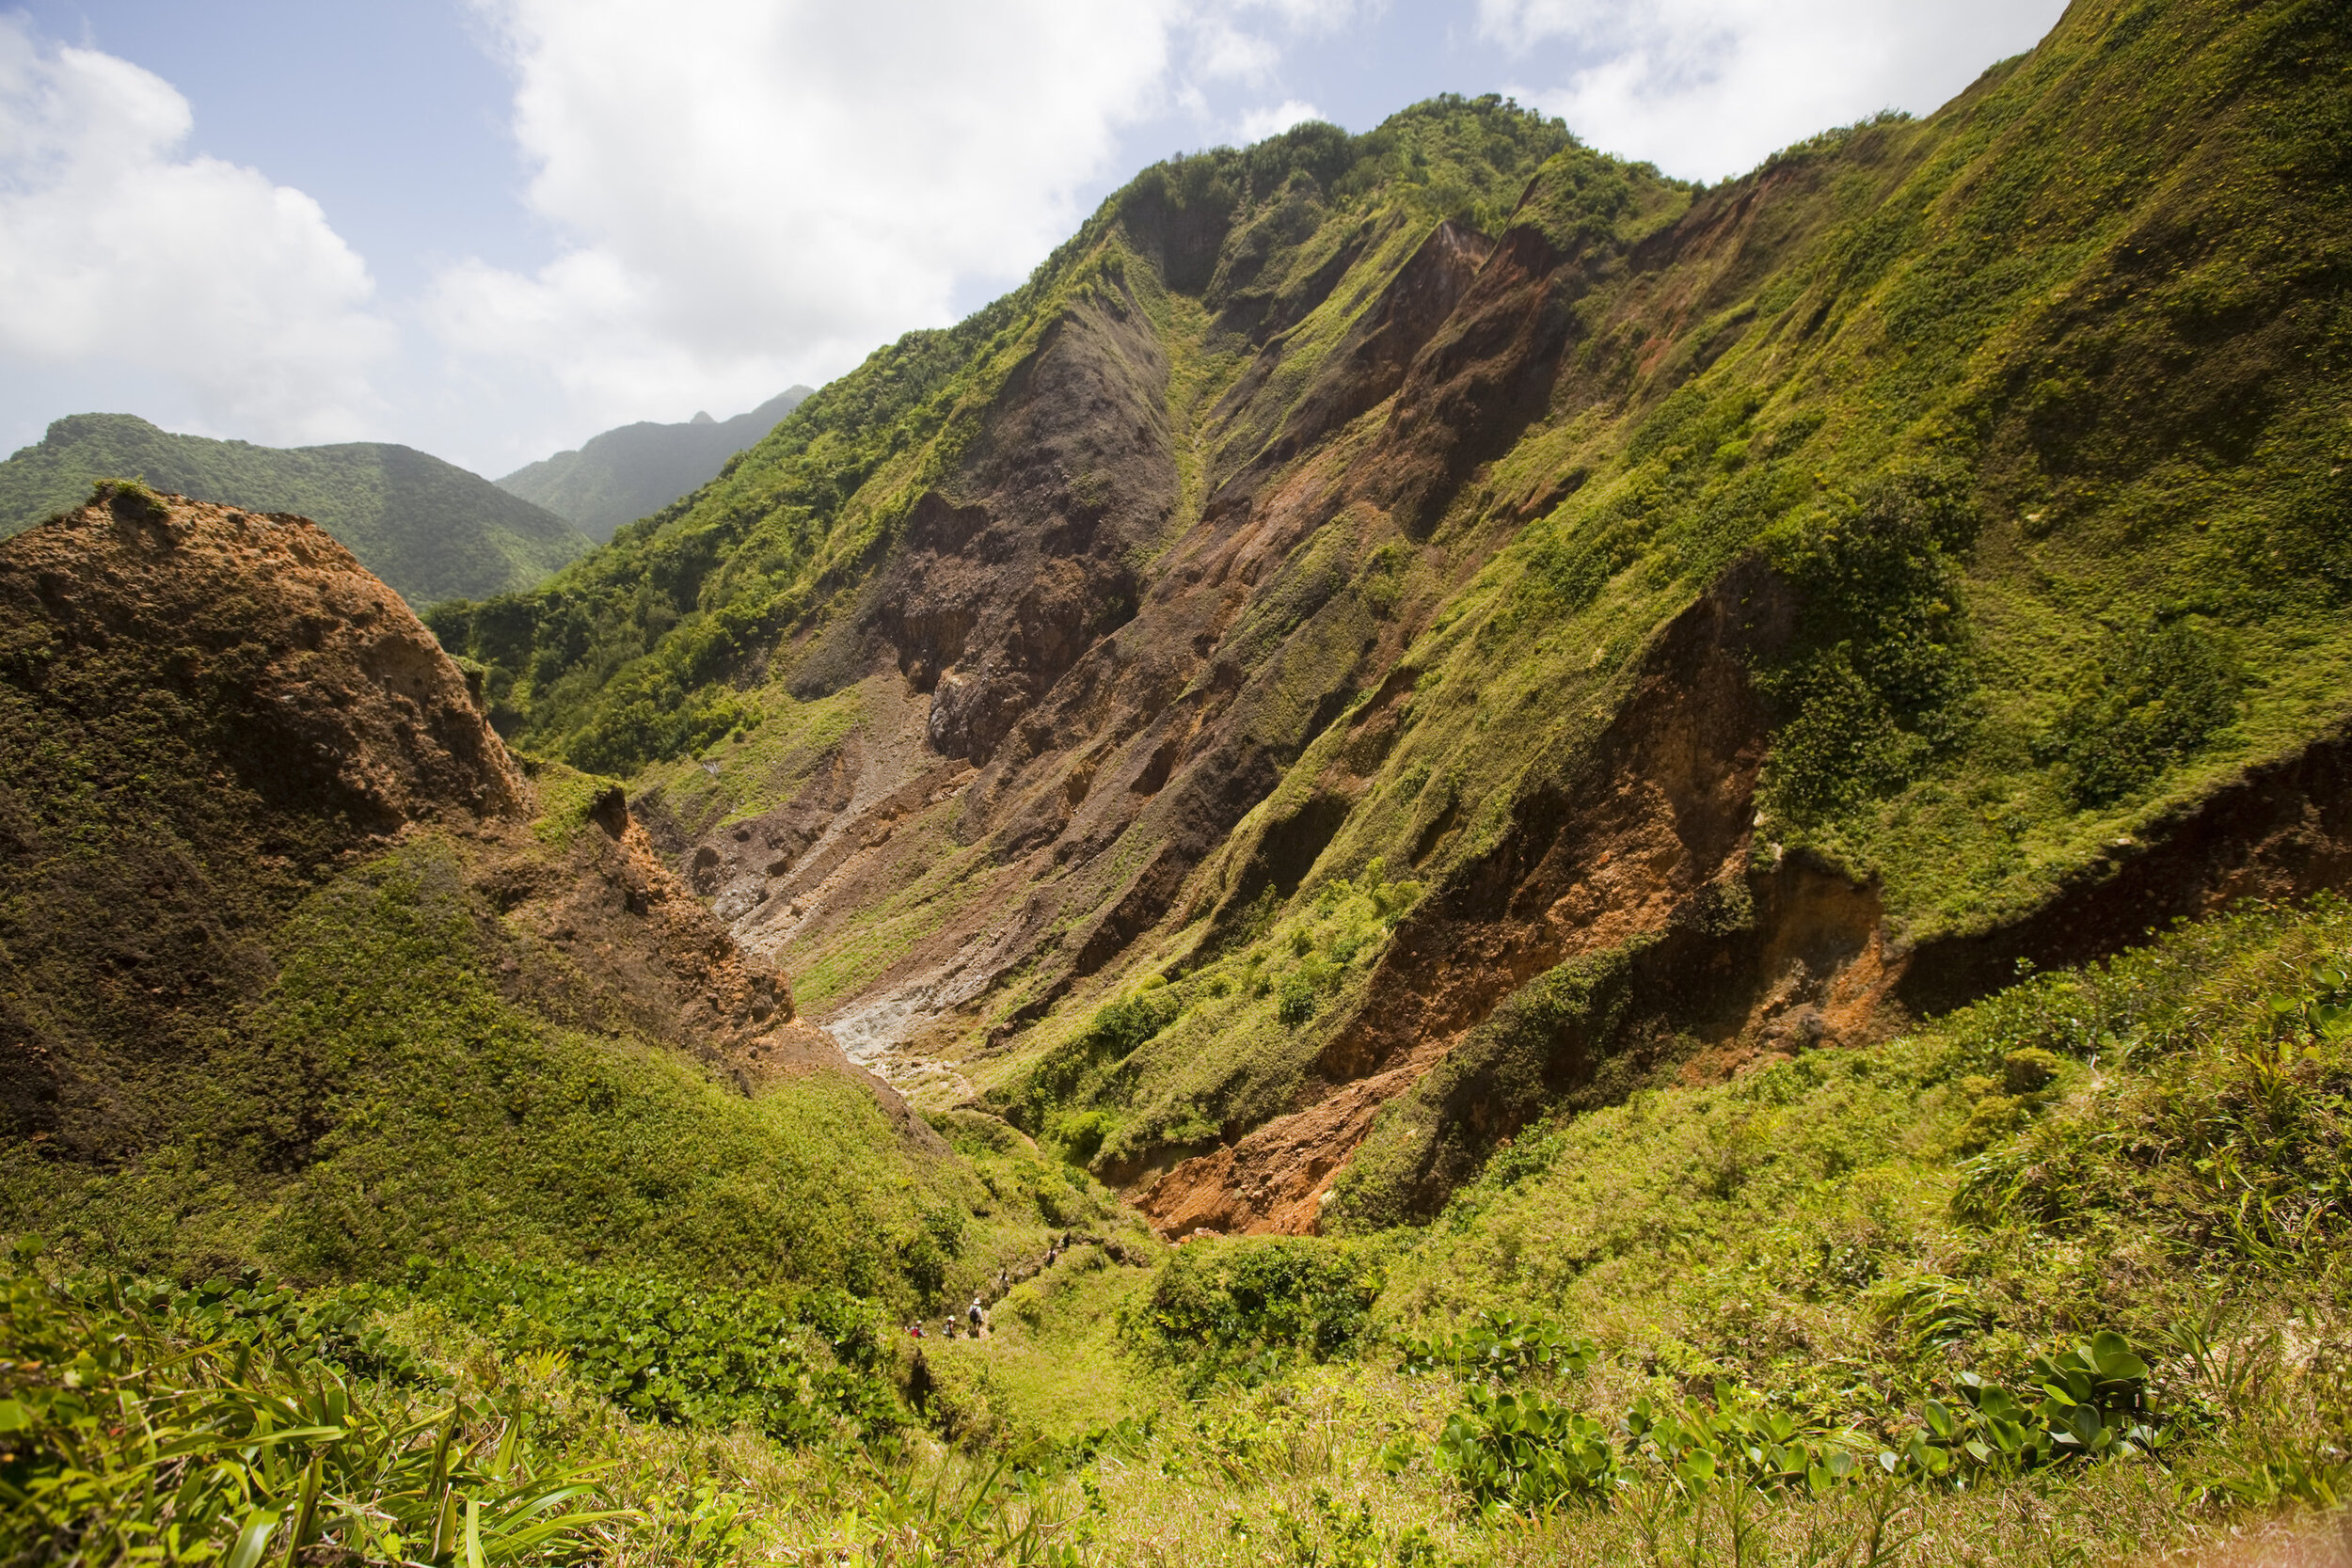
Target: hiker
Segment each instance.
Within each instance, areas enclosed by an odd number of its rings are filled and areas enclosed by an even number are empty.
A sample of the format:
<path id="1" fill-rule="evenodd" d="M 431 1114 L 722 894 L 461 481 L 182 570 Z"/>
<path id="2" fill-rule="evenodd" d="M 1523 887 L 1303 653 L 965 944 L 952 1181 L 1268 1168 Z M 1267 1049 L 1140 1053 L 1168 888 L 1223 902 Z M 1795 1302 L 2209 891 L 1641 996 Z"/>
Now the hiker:
<path id="1" fill-rule="evenodd" d="M 985 1323 L 985 1316 L 979 1296 L 976 1294 L 969 1307 L 967 1313 L 972 1337 L 976 1338 L 979 1338 Z"/>
<path id="2" fill-rule="evenodd" d="M 920 1322 L 911 1322 L 908 1327 L 910 1338 L 920 1339 L 924 1337 Z"/>

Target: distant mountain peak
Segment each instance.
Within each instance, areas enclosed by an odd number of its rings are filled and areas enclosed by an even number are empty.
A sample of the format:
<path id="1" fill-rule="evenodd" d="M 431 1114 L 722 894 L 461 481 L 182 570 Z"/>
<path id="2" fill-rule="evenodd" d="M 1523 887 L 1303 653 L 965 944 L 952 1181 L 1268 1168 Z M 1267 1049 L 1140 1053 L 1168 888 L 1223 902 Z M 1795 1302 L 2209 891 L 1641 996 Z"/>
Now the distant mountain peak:
<path id="1" fill-rule="evenodd" d="M 635 422 L 594 436 L 575 451 L 560 452 L 498 479 L 500 488 L 563 516 L 597 540 L 607 540 L 624 524 L 653 514 L 711 481 L 731 457 L 757 442 L 813 392 L 798 384 L 749 412 L 721 421 L 703 409 L 684 423 Z"/>

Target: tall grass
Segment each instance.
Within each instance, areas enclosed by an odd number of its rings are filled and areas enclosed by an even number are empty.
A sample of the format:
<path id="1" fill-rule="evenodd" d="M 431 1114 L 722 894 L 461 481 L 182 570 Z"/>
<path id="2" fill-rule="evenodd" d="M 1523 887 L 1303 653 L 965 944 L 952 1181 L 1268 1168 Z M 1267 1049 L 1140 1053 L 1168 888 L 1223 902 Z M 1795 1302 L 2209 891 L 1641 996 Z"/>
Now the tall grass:
<path id="1" fill-rule="evenodd" d="M 19 1244 L 0 1302 L 0 1557 L 12 1563 L 224 1562 L 230 1568 L 328 1560 L 511 1564 L 582 1560 L 592 1550 L 590 1528 L 617 1516 L 600 1503 L 597 1468 L 567 1465 L 532 1441 L 526 1402 L 483 1404 L 352 1377 L 331 1360 L 248 1333 L 167 1286 L 140 1286 L 105 1275 L 48 1278 L 32 1266 L 37 1249 Z"/>

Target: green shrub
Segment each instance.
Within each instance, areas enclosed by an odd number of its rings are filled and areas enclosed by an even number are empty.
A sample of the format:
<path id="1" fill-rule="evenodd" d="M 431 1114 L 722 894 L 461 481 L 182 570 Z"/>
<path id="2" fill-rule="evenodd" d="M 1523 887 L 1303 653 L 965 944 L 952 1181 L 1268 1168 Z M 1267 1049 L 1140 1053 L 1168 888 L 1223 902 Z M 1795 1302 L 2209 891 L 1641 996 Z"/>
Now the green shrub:
<path id="1" fill-rule="evenodd" d="M 168 516 L 167 506 L 160 496 L 137 478 L 101 478 L 95 482 L 87 505 L 110 507 L 119 516 L 159 521 Z"/>
<path id="2" fill-rule="evenodd" d="M 1438 1461 L 1463 1490 L 1483 1504 L 1526 1510 L 1543 1509 L 1570 1498 L 1606 1499 L 1621 1482 L 1622 1459 L 1606 1424 L 1531 1390 L 1494 1392 L 1475 1383 L 1466 1392 L 1465 1407 L 1449 1418 L 1438 1440 Z"/>
<path id="3" fill-rule="evenodd" d="M 1537 1373 L 1561 1374 L 1582 1371 L 1591 1366 L 1598 1352 L 1591 1339 L 1569 1333 L 1555 1322 L 1541 1318 L 1523 1318 L 1510 1311 L 1481 1310 L 1460 1329 L 1401 1338 L 1398 1343 L 1404 1371 L 1412 1374 L 1446 1368 L 1460 1374 L 1498 1378 L 1517 1378 Z"/>
<path id="4" fill-rule="evenodd" d="M 1056 1112 L 1047 1117 L 1044 1134 L 1065 1162 L 1083 1166 L 1092 1160 L 1115 1127 L 1111 1118 L 1100 1110 Z"/>
<path id="5" fill-rule="evenodd" d="M 1964 1406 L 1929 1401 L 1923 1410 L 1924 1430 L 1915 1433 L 1900 1455 L 1915 1473 L 1931 1478 L 1963 1478 L 1970 1470 L 2010 1473 L 2074 1459 L 2093 1459 L 2152 1452 L 2164 1440 L 2148 1408 L 2149 1368 L 2120 1334 L 2103 1330 L 2080 1346 L 2034 1356 L 2026 1370 L 2026 1390 L 2022 1396 L 1965 1371 L 1958 1379 Z"/>
<path id="6" fill-rule="evenodd" d="M 905 1414 L 884 1371 L 880 1309 L 830 1286 L 792 1293 L 694 1287 L 659 1276 L 581 1265 L 465 1262 L 414 1273 L 409 1287 L 513 1353 L 558 1351 L 568 1356 L 580 1380 L 638 1418 L 722 1429 L 749 1425 L 784 1443 L 828 1440 L 847 1430 L 872 1434 L 897 1428 Z"/>
<path id="7" fill-rule="evenodd" d="M 2236 716 L 2243 677 L 2228 653 L 2192 622 L 2185 619 L 2137 627 L 2112 640 L 2042 746 L 2042 755 L 2059 765 L 2067 788 L 2079 804 L 2094 806 L 2117 800 L 2191 756 Z"/>
<path id="8" fill-rule="evenodd" d="M 1318 968 L 1312 959 L 1282 978 L 1278 988 L 1277 1015 L 1279 1022 L 1286 1026 L 1295 1027 L 1311 1020 L 1316 1010 L 1322 988 L 1321 981 L 1327 965 Z"/>
<path id="9" fill-rule="evenodd" d="M 1049 1112 L 1080 1097 L 1081 1086 L 1098 1069 L 1121 1062 L 1175 1021 L 1184 1006 L 1179 991 L 1163 984 L 1144 987 L 1102 1006 L 1080 1032 L 1052 1049 L 1014 1083 L 991 1094 L 990 1100 L 1002 1107 L 1006 1119 L 1035 1137 L 1046 1132 Z"/>
<path id="10" fill-rule="evenodd" d="M 1900 468 L 1854 499 L 1773 538 L 1769 556 L 1799 594 L 1798 621 L 1790 646 L 1757 680 L 1783 715 L 1763 784 L 1778 814 L 1799 822 L 1819 820 L 1866 800 L 1891 793 L 1958 738 L 1975 680 L 1955 560 L 1972 546 L 1980 519 L 1955 477 L 1936 468 Z"/>
<path id="11" fill-rule="evenodd" d="M 1965 1371 L 1958 1379 L 1959 1399 L 1924 1401 L 1916 1428 L 1886 1447 L 1863 1433 L 1808 1422 L 1722 1380 L 1711 1402 L 1637 1399 L 1613 1428 L 1535 1389 L 1502 1391 L 1473 1381 L 1437 1441 L 1437 1461 L 1470 1497 L 1488 1508 L 1538 1511 L 1573 1498 L 1609 1502 L 1643 1470 L 1688 1496 L 1720 1483 L 1772 1493 L 1819 1496 L 1865 1475 L 1869 1466 L 1910 1484 L 1965 1486 L 2057 1464 L 2153 1453 L 2166 1439 L 2148 1408 L 2149 1368 L 2120 1335 L 2103 1330 L 2086 1344 L 2033 1357 L 2025 1370 L 2027 1390 L 2023 1396 Z M 1393 1444 L 1388 1453 L 1392 1466 L 1406 1456 Z"/>
<path id="12" fill-rule="evenodd" d="M 1183 1385 L 1198 1393 L 1228 1374 L 1252 1375 L 1276 1369 L 1288 1357 L 1325 1361 L 1352 1352 L 1367 1330 L 1369 1309 L 1383 1283 L 1382 1253 L 1369 1245 L 1329 1243 L 1309 1238 L 1251 1238 L 1228 1242 L 1190 1243 L 1178 1250 L 1159 1273 L 1150 1295 L 1125 1321 L 1125 1335 L 1149 1359 L 1174 1370 Z"/>

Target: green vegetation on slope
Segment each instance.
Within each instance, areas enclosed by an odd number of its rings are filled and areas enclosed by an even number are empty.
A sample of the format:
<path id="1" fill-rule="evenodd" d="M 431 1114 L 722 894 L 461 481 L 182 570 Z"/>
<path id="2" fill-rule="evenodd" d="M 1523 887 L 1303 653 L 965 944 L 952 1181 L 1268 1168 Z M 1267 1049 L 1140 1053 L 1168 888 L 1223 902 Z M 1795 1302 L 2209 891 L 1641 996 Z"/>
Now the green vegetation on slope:
<path id="1" fill-rule="evenodd" d="M 832 1284 L 905 1309 L 976 1285 L 996 1257 L 1056 1226 L 1095 1213 L 1098 1202 L 1056 1177 L 991 1223 L 967 1216 L 999 1210 L 980 1178 L 958 1163 L 919 1156 L 905 1145 L 861 1084 L 827 1071 L 787 1078 L 748 1097 L 670 1049 L 630 1036 L 563 1026 L 500 995 L 491 977 L 532 958 L 468 885 L 457 846 L 429 837 L 337 878 L 303 902 L 268 942 L 278 977 L 262 1000 L 184 1061 L 158 1063 L 126 1084 L 138 1138 L 103 1172 L 44 1156 L 39 1142 L 11 1141 L 0 1164 L 4 1224 L 193 1276 L 250 1262 L 299 1278 L 395 1276 L 411 1257 L 469 1253 L 550 1260 L 580 1259 L 686 1279 L 750 1285 Z"/>
<path id="2" fill-rule="evenodd" d="M 747 413 L 718 421 L 703 414 L 691 422 L 670 424 L 642 421 L 592 436 L 581 447 L 530 465 L 496 481 L 498 487 L 568 520 L 596 541 L 608 541 L 620 526 L 656 512 L 710 480 L 730 457 L 756 442 L 811 394 L 809 388 L 798 385 Z"/>
<path id="3" fill-rule="evenodd" d="M 999 1302 L 989 1339 L 913 1343 L 823 1292 L 758 1297 L 580 1268 L 423 1269 L 386 1284 L 290 1292 L 247 1284 L 188 1291 L 14 1261 L 1 1411 L 12 1425 L 0 1483 L 51 1499 L 9 1528 L 93 1528 L 60 1478 L 96 1474 L 122 1528 L 156 1519 L 164 1494 L 134 1466 L 147 1432 L 103 1429 L 76 1414 L 92 1388 L 184 1411 L 205 1367 L 133 1376 L 151 1341 L 251 1343 L 260 1354 L 193 1425 L 220 1444 L 255 1419 L 251 1390 L 348 1387 L 352 1410 L 467 1408 L 460 1428 L 518 1433 L 509 1485 L 600 1457 L 598 1534 L 655 1560 L 735 1561 L 818 1547 L 898 1561 L 955 1549 L 972 1562 L 1747 1562 L 1880 1549 L 1884 1563 L 2114 1560 L 2243 1528 L 2276 1509 L 2335 1508 L 2352 1479 L 2352 1276 L 2345 1274 L 2346 1106 L 2352 1073 L 2352 907 L 2326 898 L 2301 910 L 2249 907 L 2093 969 L 2039 975 L 1905 1039 L 1780 1064 L 1724 1084 L 1662 1089 L 1527 1132 L 1428 1227 L 1357 1239 L 1251 1238 L 1189 1243 L 1149 1273 L 1114 1267 L 1089 1243 Z M 188 1537 L 349 1518 L 346 1508 L 303 1503 L 303 1460 L 349 1478 L 351 1435 L 290 1432 L 287 1456 L 236 1509 L 180 1515 Z M 773 1387 L 771 1343 L 800 1361 L 803 1392 L 741 1421 Z M 919 1407 L 856 1395 L 873 1370 L 916 1378 Z M 954 1442 L 876 1434 L 919 1415 Z M 460 1497 L 493 1497 L 499 1474 L 467 1474 Z"/>
<path id="4" fill-rule="evenodd" d="M 2076 8 L 2042 50 L 2000 69 L 1928 121 L 1882 123 L 1790 151 L 1714 199 L 1773 202 L 1780 223 L 1668 351 L 1681 364 L 1622 394 L 1567 401 L 1560 425 L 1533 433 L 1446 524 L 1474 531 L 1493 507 L 1571 472 L 1575 493 L 1509 543 L 1408 659 L 1431 689 L 1381 778 L 1462 759 L 1464 798 L 1508 796 L 1572 762 L 1627 656 L 1745 549 L 1761 548 L 1798 589 L 1804 612 L 1793 644 L 1759 673 L 1782 709 L 1767 788 L 1775 838 L 1883 877 L 1894 914 L 1920 936 L 2028 910 L 2092 847 L 2338 717 L 2347 608 L 2325 568 L 2352 515 L 2352 417 L 2344 372 L 2352 345 L 2344 78 L 2352 48 L 2333 9 L 2288 3 L 2238 13 L 2182 5 Z M 2156 718 L 2128 643 L 2153 626 L 2192 655 L 2176 678 L 2197 684 Z M 1357 814 L 1333 858 L 1406 851 L 1427 810 L 1400 802 Z M 1554 395 L 1609 377 L 1627 345 L 1604 303 Z M 1480 734 L 1522 697 L 1552 752 L 1532 770 L 1522 726 L 1504 746 Z"/>
<path id="5" fill-rule="evenodd" d="M 272 992 L 225 1052 L 193 1064 L 137 1167 L 109 1180 L 15 1159 L 12 1202 L 22 1216 L 46 1211 L 56 1235 L 101 1235 L 123 1254 L 199 1270 L 248 1259 L 303 1277 L 375 1273 L 412 1256 L 489 1246 L 527 1254 L 660 1261 L 683 1275 L 755 1280 L 834 1278 L 874 1294 L 895 1272 L 883 1216 L 914 1207 L 918 1177 L 864 1089 L 822 1074 L 747 1102 L 666 1051 L 556 1029 L 501 1000 L 489 983 L 458 867 L 446 847 L 426 845 L 340 878 L 299 908 L 273 944 L 280 973 Z M 299 1058 L 305 1102 L 275 1109 L 318 1129 L 292 1171 L 214 1139 L 258 1098 L 241 1064 Z"/>
<path id="6" fill-rule="evenodd" d="M 1242 151 L 1221 149 L 1152 168 L 1114 197 L 1021 288 L 951 329 L 911 333 L 819 391 L 700 491 L 618 532 L 612 543 L 537 592 L 437 609 L 431 624 L 447 646 L 489 665 L 501 731 L 587 768 L 622 775 L 691 752 L 762 716 L 728 681 L 766 662 L 779 637 L 849 608 L 849 593 L 878 564 L 918 497 L 950 474 L 1009 376 L 1036 351 L 1043 336 L 1089 290 L 1120 288 L 1134 261 L 1187 293 L 1204 286 L 1228 230 L 1307 174 L 1351 221 L 1398 207 L 1428 220 L 1461 214 L 1492 223 L 1515 202 L 1529 172 L 1568 140 L 1557 123 L 1491 100 L 1441 99 L 1405 112 L 1363 137 L 1311 123 Z"/>
<path id="7" fill-rule="evenodd" d="M 85 414 L 54 421 L 42 441 L 0 463 L 0 538 L 83 503 L 94 480 L 109 476 L 140 480 L 154 489 L 267 512 L 294 513 L 317 521 L 412 605 L 518 590 L 537 583 L 590 547 L 590 538 L 556 514 L 506 493 L 477 476 L 407 447 L 374 442 L 283 450 L 167 433 L 132 415 Z"/>
<path id="8" fill-rule="evenodd" d="M 1888 118 L 1814 139 L 1699 199 L 1686 219 L 1584 265 L 1548 413 L 1453 499 L 1423 558 L 1465 576 L 1384 684 L 1399 717 L 1370 765 L 1343 713 L 1207 870 L 1232 886 L 1262 824 L 1302 820 L 1335 779 L 1347 805 L 1296 894 L 1244 952 L 1213 922 L 1154 937 L 1033 1033 L 1030 1049 L 1048 1064 L 1095 1007 L 1144 975 L 1234 963 L 1280 966 L 1322 884 L 1380 860 L 1432 886 L 1485 868 L 1528 802 L 1570 796 L 1667 628 L 1742 559 L 1767 562 L 1798 607 L 1787 641 L 1750 660 L 1772 715 L 1756 838 L 1765 853 L 1804 852 L 1875 887 L 1895 935 L 1922 942 L 2029 914 L 2070 877 L 2256 762 L 2293 752 L 2343 718 L 2352 611 L 2328 562 L 2352 545 L 2352 184 L 2345 161 L 2352 40 L 2338 8 L 2293 2 L 2243 9 L 2183 3 L 2076 7 L 2039 51 L 1999 67 L 1929 119 Z M 1179 1092 L 1228 1140 L 1263 1119 L 1354 1016 L 1337 1005 L 1263 1040 L 1202 1093 L 1200 1056 L 1183 1051 L 1069 1089 L 1060 1114 L 1098 1117 L 1104 1149 L 1174 1143 L 1153 1106 Z M 1192 988 L 1166 1034 L 1228 1061 L 1244 1051 L 1214 1020 L 1232 1004 Z M 1516 224 L 1589 194 L 1592 176 L 1568 152 L 1546 166 Z M 993 1070 L 1016 1100 L 1023 1063 Z"/>

